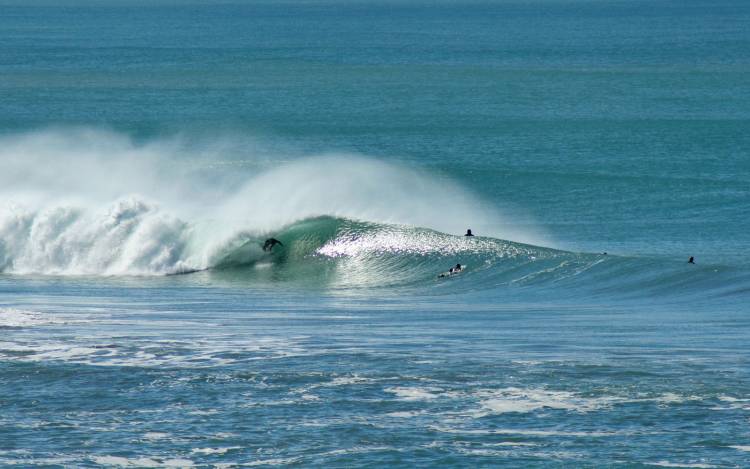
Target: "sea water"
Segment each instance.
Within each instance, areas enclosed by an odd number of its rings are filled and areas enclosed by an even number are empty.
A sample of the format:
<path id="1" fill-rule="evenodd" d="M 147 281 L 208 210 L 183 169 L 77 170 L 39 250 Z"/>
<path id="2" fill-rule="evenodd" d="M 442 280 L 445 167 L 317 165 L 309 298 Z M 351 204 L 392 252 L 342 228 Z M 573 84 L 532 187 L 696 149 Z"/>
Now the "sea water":
<path id="1" fill-rule="evenodd" d="M 750 465 L 750 266 L 750 5 L 741 1 L 605 1 L 550 0 L 478 2 L 324 1 L 5 1 L 0 2 L 0 465 L 4 467 L 241 467 L 255 466 L 624 467 L 744 467 Z M 458 263 L 467 266 L 458 276 L 437 277 Z M 270 236 L 283 242 L 268 253 L 261 246 Z"/>

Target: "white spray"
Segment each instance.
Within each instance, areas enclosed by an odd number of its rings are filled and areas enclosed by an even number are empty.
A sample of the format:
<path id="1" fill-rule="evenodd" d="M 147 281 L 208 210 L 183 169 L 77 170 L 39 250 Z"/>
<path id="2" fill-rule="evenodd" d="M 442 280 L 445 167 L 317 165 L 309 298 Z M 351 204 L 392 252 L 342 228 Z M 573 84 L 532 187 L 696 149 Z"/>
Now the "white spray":
<path id="1" fill-rule="evenodd" d="M 419 226 L 457 234 L 469 227 L 480 233 L 527 242 L 535 241 L 524 233 L 496 230 L 502 223 L 501 215 L 452 181 L 363 156 L 337 154 L 298 158 L 286 158 L 276 166 L 268 166 L 268 157 L 252 159 L 252 148 L 246 149 L 242 160 L 221 152 L 221 148 L 237 148 L 222 141 L 196 148 L 176 138 L 137 144 L 123 134 L 89 129 L 63 129 L 0 137 L 0 272 L 55 274 L 156 275 L 210 267 L 215 254 L 241 233 L 263 234 L 308 217 L 327 215 L 376 222 Z"/>

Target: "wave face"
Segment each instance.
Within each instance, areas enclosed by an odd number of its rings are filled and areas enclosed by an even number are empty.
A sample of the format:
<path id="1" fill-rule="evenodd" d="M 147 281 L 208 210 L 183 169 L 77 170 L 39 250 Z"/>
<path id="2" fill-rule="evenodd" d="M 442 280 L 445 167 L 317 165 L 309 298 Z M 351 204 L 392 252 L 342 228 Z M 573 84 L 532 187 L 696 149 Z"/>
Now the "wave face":
<path id="1" fill-rule="evenodd" d="M 457 263 L 469 266 L 472 272 L 480 274 L 502 260 L 506 265 L 522 263 L 556 251 L 490 238 L 455 236 L 428 229 L 408 226 L 371 223 L 342 218 L 320 217 L 301 221 L 272 234 L 284 242 L 284 246 L 274 248 L 275 252 L 267 253 L 261 250 L 262 238 L 240 237 L 225 247 L 215 258 L 214 270 L 258 277 L 300 281 L 337 287 L 423 286 L 436 284 L 439 274 Z M 461 274 L 468 274 L 469 268 Z"/>
<path id="2" fill-rule="evenodd" d="M 446 232 L 461 232 L 470 226 L 481 232 L 528 242 L 536 240 L 534 234 L 514 229 L 498 211 L 449 180 L 363 156 L 335 154 L 295 158 L 270 158 L 253 155 L 252 148 L 239 155 L 225 156 L 226 146 L 239 147 L 238 142 L 219 141 L 197 145 L 179 138 L 137 143 L 122 134 L 89 129 L 66 129 L 0 137 L 0 160 L 3 164 L 0 185 L 0 272 L 19 274 L 82 275 L 162 275 L 209 269 L 229 264 L 246 263 L 259 256 L 247 244 L 275 232 L 303 221 L 323 216 L 385 224 L 423 227 Z"/>
<path id="3" fill-rule="evenodd" d="M 748 291 L 748 273 L 738 268 L 692 266 L 660 260 L 568 252 L 532 245 L 545 242 L 540 235 L 515 229 L 506 216 L 449 180 L 361 156 L 331 155 L 293 159 L 277 165 L 251 160 L 217 160 L 217 147 L 203 146 L 201 152 L 177 139 L 136 144 L 122 135 L 87 129 L 30 133 L 0 139 L 0 157 L 3 162 L 0 194 L 5 203 L 0 209 L 0 272 L 8 274 L 76 275 L 164 275 L 209 271 L 212 275 L 250 282 L 285 281 L 327 288 L 410 287 L 437 292 L 489 290 L 499 287 L 518 292 L 553 288 L 556 295 L 617 294 L 636 296 L 659 294 L 691 297 L 696 291 L 723 294 Z M 438 275 L 457 263 L 469 266 L 459 275 L 439 280 Z M 270 253 L 262 251 L 263 241 L 271 235 L 285 243 Z M 461 233 L 467 226 L 486 236 L 469 238 L 445 233 Z"/>
<path id="4" fill-rule="evenodd" d="M 585 253 L 575 253 L 487 237 L 470 237 L 451 235 L 425 228 L 364 222 L 343 218 L 319 217 L 301 221 L 271 234 L 286 244 L 270 254 L 261 250 L 262 238 L 240 236 L 221 250 L 214 259 L 213 274 L 221 277 L 256 281 L 291 281 L 309 285 L 334 288 L 382 287 L 416 289 L 421 292 L 442 293 L 496 291 L 499 287 L 506 295 L 514 293 L 526 298 L 541 292 L 553 293 L 555 298 L 606 297 L 614 296 L 634 299 L 675 297 L 689 301 L 711 297 L 748 293 L 750 289 L 750 271 L 730 267 L 702 266 L 664 260 Z M 466 268 L 459 274 L 443 277 L 438 276 L 458 262 Z"/>
<path id="5" fill-rule="evenodd" d="M 525 296 L 551 291 L 559 299 L 601 295 L 638 298 L 677 297 L 688 300 L 750 292 L 750 273 L 736 269 L 696 266 L 645 258 L 629 258 L 600 254 L 574 253 L 486 237 L 456 236 L 425 228 L 368 222 L 324 216 L 305 219 L 269 232 L 239 231 L 209 252 L 204 249 L 198 229 L 138 200 L 118 201 L 109 211 L 93 217 L 79 211 L 58 208 L 35 215 L 18 215 L 11 224 L 7 216 L 3 218 L 3 272 L 24 273 L 95 275 L 153 275 L 206 272 L 215 280 L 240 282 L 247 285 L 261 285 L 272 282 L 327 289 L 386 288 L 410 289 L 433 294 L 503 290 Z M 279 238 L 284 244 L 267 253 L 261 248 L 267 236 Z M 458 262 L 466 268 L 458 276 L 438 277 Z M 26 240 L 15 246 L 9 245 L 11 240 Z"/>

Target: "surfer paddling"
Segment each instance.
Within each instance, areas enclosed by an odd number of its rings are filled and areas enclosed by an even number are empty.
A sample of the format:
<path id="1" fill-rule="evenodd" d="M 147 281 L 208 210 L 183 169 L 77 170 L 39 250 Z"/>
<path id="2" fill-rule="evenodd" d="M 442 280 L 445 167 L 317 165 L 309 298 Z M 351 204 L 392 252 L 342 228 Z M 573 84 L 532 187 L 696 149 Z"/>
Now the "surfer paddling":
<path id="1" fill-rule="evenodd" d="M 465 236 L 469 237 L 474 236 L 471 229 L 467 229 L 467 231 L 464 236 Z"/>
<path id="2" fill-rule="evenodd" d="M 460 263 L 455 266 L 456 267 L 451 267 L 448 271 L 448 272 L 440 274 L 437 278 L 443 278 L 460 273 L 463 269 L 463 268 Z"/>
<path id="3" fill-rule="evenodd" d="M 282 242 L 274 238 L 270 238 L 266 240 L 265 241 L 262 249 L 267 252 L 271 252 L 274 246 L 277 245 L 283 246 Z"/>

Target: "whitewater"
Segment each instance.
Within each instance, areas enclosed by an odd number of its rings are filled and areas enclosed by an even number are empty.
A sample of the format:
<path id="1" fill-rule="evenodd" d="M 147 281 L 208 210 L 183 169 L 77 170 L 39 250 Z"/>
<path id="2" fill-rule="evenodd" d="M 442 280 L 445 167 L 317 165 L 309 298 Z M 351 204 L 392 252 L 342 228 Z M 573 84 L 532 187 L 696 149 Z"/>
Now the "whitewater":
<path id="1" fill-rule="evenodd" d="M 210 168 L 218 163 L 202 154 L 185 154 L 187 148 L 176 139 L 135 144 L 124 135 L 88 129 L 38 132 L 0 139 L 0 157 L 5 165 L 0 181 L 4 203 L 0 218 L 0 265 L 6 273 L 61 275 L 164 275 L 213 268 L 236 248 L 303 220 L 324 216 L 386 224 L 421 227 L 458 233 L 466 226 L 498 230 L 503 221 L 499 213 L 452 181 L 357 155 L 326 155 L 301 158 L 263 169 L 242 160 L 247 179 L 239 178 L 230 171 Z M 504 236 L 527 241 L 531 236 L 506 227 Z M 245 249 L 245 255 L 258 260 L 263 252 L 258 249 Z"/>
<path id="2" fill-rule="evenodd" d="M 569 252 L 548 248 L 537 231 L 520 231 L 505 215 L 449 179 L 359 155 L 329 155 L 298 157 L 273 166 L 246 159 L 234 165 L 222 165 L 215 152 L 220 143 L 203 144 L 204 151 L 189 153 L 190 147 L 177 137 L 137 144 L 125 135 L 100 130 L 75 128 L 34 132 L 0 138 L 0 156 L 3 160 L 2 193 L 5 203 L 0 215 L 0 266 L 5 274 L 61 276 L 156 276 L 230 270 L 252 282 L 265 282 L 271 274 L 286 281 L 328 288 L 433 286 L 435 277 L 454 263 L 470 264 L 470 273 L 448 291 L 524 285 L 555 287 L 569 282 L 580 290 L 591 289 L 585 278 L 597 279 L 593 291 L 615 290 L 630 293 L 657 281 L 657 290 L 683 295 L 700 286 L 704 295 L 745 290 L 748 271 L 727 266 L 698 267 L 691 272 L 674 263 L 594 253 Z M 269 237 L 282 238 L 285 247 L 275 253 L 263 252 L 262 242 Z M 472 226 L 483 237 L 461 237 L 463 227 Z"/>
<path id="3" fill-rule="evenodd" d="M 314 0 L 277 2 L 0 0 L 0 467 L 55 468 L 431 467 L 736 468 L 748 466 L 750 446 L 750 264 L 750 157 L 750 33 L 747 1 L 592 2 L 573 0 L 431 2 Z M 440 276 L 458 263 L 464 267 L 458 275 Z M 283 243 L 263 251 L 269 237 Z"/>

